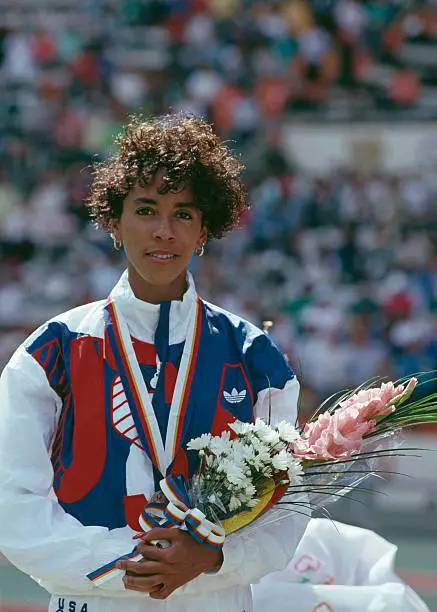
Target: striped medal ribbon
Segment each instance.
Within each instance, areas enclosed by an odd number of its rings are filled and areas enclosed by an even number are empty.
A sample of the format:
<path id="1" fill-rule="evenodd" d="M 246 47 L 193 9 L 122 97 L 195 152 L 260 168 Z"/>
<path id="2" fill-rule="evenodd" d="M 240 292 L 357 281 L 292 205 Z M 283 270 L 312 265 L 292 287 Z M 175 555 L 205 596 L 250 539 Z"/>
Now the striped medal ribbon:
<path id="1" fill-rule="evenodd" d="M 105 337 L 109 342 L 138 435 L 143 446 L 153 463 L 163 476 L 172 462 L 181 442 L 184 419 L 198 350 L 202 315 L 201 302 L 198 296 L 190 312 L 187 333 L 172 400 L 164 443 L 152 403 L 133 346 L 128 326 L 116 302 L 110 294 L 105 309 L 105 322 L 106 332 Z"/>

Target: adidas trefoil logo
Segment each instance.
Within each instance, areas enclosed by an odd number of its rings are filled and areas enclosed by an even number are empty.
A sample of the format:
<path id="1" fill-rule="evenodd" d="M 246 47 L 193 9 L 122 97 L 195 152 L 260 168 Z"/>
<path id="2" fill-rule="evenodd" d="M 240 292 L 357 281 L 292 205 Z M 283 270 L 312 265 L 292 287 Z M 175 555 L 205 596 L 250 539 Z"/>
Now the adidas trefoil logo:
<path id="1" fill-rule="evenodd" d="M 238 392 L 236 388 L 233 388 L 230 394 L 226 391 L 223 392 L 224 397 L 227 402 L 233 404 L 239 403 L 243 401 L 245 399 L 246 395 L 246 390 L 244 389 Z"/>

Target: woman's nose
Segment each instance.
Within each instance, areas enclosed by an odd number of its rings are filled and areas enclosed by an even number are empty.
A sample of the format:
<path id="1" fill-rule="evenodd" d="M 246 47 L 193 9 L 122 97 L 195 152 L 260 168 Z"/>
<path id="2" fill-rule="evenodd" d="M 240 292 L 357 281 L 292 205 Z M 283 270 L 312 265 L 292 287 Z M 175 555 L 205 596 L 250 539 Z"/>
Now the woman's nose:
<path id="1" fill-rule="evenodd" d="M 166 215 L 157 215 L 156 221 L 156 225 L 153 234 L 154 238 L 165 240 L 170 240 L 174 239 L 174 233 L 173 222 L 172 218 Z"/>

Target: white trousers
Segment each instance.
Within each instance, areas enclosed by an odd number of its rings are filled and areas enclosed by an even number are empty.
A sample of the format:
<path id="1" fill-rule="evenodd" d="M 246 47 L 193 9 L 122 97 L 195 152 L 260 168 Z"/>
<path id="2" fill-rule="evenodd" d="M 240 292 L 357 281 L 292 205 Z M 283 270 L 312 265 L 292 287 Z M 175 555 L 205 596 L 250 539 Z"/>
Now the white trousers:
<path id="1" fill-rule="evenodd" d="M 250 587 L 231 587 L 233 588 L 202 593 L 197 595 L 174 595 L 165 600 L 151 600 L 147 595 L 135 597 L 121 597 L 113 598 L 107 597 L 64 595 L 52 595 L 49 604 L 48 612 L 249 612 L 253 611 Z"/>

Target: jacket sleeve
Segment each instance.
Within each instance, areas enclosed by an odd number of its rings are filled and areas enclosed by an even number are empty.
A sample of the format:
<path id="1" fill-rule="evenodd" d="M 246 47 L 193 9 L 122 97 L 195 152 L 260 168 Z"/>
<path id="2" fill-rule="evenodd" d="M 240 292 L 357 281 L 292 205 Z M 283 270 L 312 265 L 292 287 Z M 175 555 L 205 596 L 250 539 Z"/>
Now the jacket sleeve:
<path id="1" fill-rule="evenodd" d="M 284 569 L 292 559 L 297 546 L 305 531 L 309 518 L 309 513 L 306 508 L 299 508 L 297 512 L 273 508 L 250 525 L 237 532 L 227 536 L 223 548 L 224 561 L 219 571 L 213 575 L 205 574 L 192 581 L 176 592 L 193 593 L 203 590 L 226 588 L 231 585 L 256 583 L 266 574 Z M 284 420 L 294 423 L 296 418 L 299 383 L 292 374 L 282 388 L 272 388 L 259 392 L 255 408 L 255 416 L 265 419 L 270 412 L 272 424 Z"/>
<path id="2" fill-rule="evenodd" d="M 34 578 L 43 586 L 54 584 L 65 592 L 74 593 L 98 589 L 102 594 L 125 590 L 119 575 L 98 588 L 85 577 L 87 573 L 132 549 L 132 533 L 128 527 L 112 530 L 97 526 L 84 526 L 59 505 L 52 489 L 53 471 L 49 453 L 60 408 L 60 399 L 50 386 L 43 369 L 24 348 L 20 346 L 4 370 L 0 380 L 0 551 L 17 567 Z"/>

